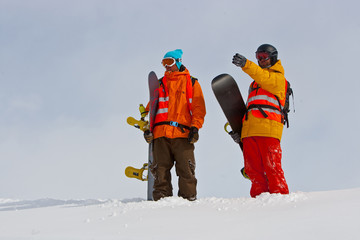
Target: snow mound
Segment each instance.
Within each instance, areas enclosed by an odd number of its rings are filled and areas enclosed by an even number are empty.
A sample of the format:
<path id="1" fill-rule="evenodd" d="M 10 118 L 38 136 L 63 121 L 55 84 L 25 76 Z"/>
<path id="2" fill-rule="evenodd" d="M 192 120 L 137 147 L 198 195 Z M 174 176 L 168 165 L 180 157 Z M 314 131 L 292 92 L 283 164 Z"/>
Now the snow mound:
<path id="1" fill-rule="evenodd" d="M 199 240 L 220 239 L 274 239 L 278 240 L 331 239 L 359 239 L 358 218 L 360 211 L 360 189 L 310 193 L 298 192 L 287 195 L 273 194 L 263 194 L 256 198 L 202 198 L 192 202 L 176 197 L 166 198 L 156 202 L 143 200 L 145 199 L 71 200 L 42 199 L 29 201 L 6 199 L 0 199 L 0 239 L 129 239 L 195 239 Z"/>

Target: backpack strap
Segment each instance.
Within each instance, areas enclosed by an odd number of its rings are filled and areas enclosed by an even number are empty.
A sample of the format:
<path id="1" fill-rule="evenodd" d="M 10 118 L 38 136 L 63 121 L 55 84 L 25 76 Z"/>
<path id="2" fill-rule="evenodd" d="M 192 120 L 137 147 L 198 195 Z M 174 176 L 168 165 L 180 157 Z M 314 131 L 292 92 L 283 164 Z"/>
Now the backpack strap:
<path id="1" fill-rule="evenodd" d="M 286 79 L 286 98 L 284 107 L 282 108 L 281 109 L 282 114 L 284 119 L 284 124 L 286 123 L 288 129 L 289 127 L 288 111 L 289 113 L 290 111 L 289 107 L 290 103 L 290 95 L 292 95 L 293 101 L 294 103 L 294 97 L 292 88 L 290 86 L 290 81 L 289 83 Z M 280 101 L 280 99 L 276 96 L 275 96 L 279 103 L 279 106 L 281 106 Z"/>
<path id="2" fill-rule="evenodd" d="M 193 87 L 195 83 L 195 82 L 199 80 L 198 79 L 192 76 L 189 77 L 191 77 L 192 85 Z"/>

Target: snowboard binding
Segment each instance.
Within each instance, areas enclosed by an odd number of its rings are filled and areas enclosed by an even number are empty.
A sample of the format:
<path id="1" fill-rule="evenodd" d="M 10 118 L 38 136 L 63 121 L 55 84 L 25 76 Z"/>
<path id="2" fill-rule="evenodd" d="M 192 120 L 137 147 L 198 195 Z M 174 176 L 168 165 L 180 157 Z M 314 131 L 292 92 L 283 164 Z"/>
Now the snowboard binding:
<path id="1" fill-rule="evenodd" d="M 136 119 L 132 117 L 128 117 L 127 119 L 127 123 L 132 126 L 139 129 L 144 132 L 148 130 L 150 126 L 148 121 L 145 120 L 147 113 L 143 104 L 140 104 L 139 110 L 141 115 L 141 119 L 139 120 Z M 147 181 L 148 179 L 148 174 L 145 174 L 144 171 L 148 171 L 148 163 L 144 163 L 142 168 L 136 168 L 129 166 L 125 169 L 125 175 L 130 178 L 135 178 L 142 181 Z"/>
<path id="2" fill-rule="evenodd" d="M 250 179 L 246 173 L 245 172 L 244 166 L 240 171 L 241 171 L 242 176 L 246 179 L 250 180 Z"/>
<path id="3" fill-rule="evenodd" d="M 149 122 L 142 119 L 138 120 L 132 117 L 128 117 L 127 119 L 127 123 L 130 125 L 135 127 L 136 128 L 141 129 L 139 130 L 146 132 L 144 131 L 149 130 Z"/>
<path id="4" fill-rule="evenodd" d="M 148 179 L 148 175 L 146 174 L 145 176 L 144 171 L 148 171 L 148 164 L 146 163 L 144 163 L 142 168 L 138 169 L 130 166 L 125 169 L 125 175 L 130 178 L 135 178 L 142 181 L 147 181 Z"/>
<path id="5" fill-rule="evenodd" d="M 127 123 L 132 126 L 139 129 L 144 132 L 148 130 L 149 130 L 150 126 L 149 121 L 146 121 L 145 118 L 146 117 L 148 113 L 143 105 L 144 104 L 140 104 L 139 109 L 141 117 L 140 121 L 132 117 L 128 117 L 127 119 Z"/>

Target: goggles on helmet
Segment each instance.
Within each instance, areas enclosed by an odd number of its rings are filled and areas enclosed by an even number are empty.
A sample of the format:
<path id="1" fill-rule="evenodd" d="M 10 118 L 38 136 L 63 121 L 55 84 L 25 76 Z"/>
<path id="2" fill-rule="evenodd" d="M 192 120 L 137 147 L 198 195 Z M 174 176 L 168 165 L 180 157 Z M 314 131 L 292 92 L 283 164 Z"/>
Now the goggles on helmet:
<path id="1" fill-rule="evenodd" d="M 265 61 L 270 59 L 270 57 L 269 53 L 265 52 L 256 52 L 256 56 L 257 60 L 262 61 L 260 60 L 265 60 Z"/>
<path id="2" fill-rule="evenodd" d="M 168 57 L 169 58 L 164 58 L 162 61 L 162 65 L 165 67 L 173 67 L 171 66 L 175 65 L 176 61 L 174 58 Z"/>

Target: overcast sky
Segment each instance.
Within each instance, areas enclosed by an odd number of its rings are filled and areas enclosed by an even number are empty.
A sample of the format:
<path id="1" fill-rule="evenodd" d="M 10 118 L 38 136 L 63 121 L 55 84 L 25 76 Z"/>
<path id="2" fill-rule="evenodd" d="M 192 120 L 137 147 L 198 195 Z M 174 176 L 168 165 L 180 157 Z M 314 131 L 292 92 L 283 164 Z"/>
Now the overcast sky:
<path id="1" fill-rule="evenodd" d="M 254 62 L 257 47 L 266 42 L 276 47 L 285 70 L 285 75 L 295 91 L 295 112 L 290 113 L 290 129 L 284 128 L 282 143 L 284 171 L 291 191 L 317 191 L 360 187 L 359 126 L 360 113 L 358 104 L 360 40 L 360 2 L 356 0 L 253 1 L 225 0 L 184 1 L 136 0 L 56 0 L 0 0 L 0 198 L 32 199 L 45 197 L 66 199 L 75 198 L 146 198 L 146 183 L 124 177 L 124 169 L 129 165 L 140 167 L 147 161 L 147 146 L 140 131 L 126 124 L 127 116 L 139 117 L 138 104 L 148 102 L 147 75 L 152 70 L 160 77 L 165 73 L 160 63 L 164 53 L 179 48 L 184 51 L 183 62 L 193 76 L 198 78 L 204 93 L 207 109 L 204 127 L 200 131 L 200 139 L 196 146 L 198 197 L 238 197 L 249 196 L 250 182 L 241 177 L 240 170 L 243 165 L 243 158 L 239 148 L 223 130 L 225 118 L 211 90 L 211 80 L 219 74 L 228 73 L 235 78 L 245 99 L 251 79 L 230 62 L 236 51 Z M 174 178 L 174 194 L 177 194 L 177 182 Z"/>

